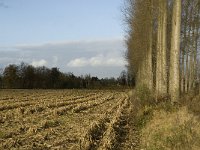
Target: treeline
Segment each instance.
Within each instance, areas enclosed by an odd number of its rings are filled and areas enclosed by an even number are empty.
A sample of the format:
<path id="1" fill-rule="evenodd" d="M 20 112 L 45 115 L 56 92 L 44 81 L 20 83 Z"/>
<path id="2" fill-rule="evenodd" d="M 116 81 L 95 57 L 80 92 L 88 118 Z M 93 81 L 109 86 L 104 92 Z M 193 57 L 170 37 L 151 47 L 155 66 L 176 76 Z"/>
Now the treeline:
<path id="1" fill-rule="evenodd" d="M 128 26 L 127 31 L 127 38 L 126 42 L 127 46 L 127 59 L 129 63 L 129 69 L 136 77 L 136 86 L 144 86 L 146 87 L 155 94 L 156 99 L 162 97 L 169 96 L 173 102 L 178 101 L 180 95 L 191 92 L 198 88 L 199 88 L 200 78 L 200 61 L 199 57 L 200 47 L 200 0 L 126 0 L 124 12 L 126 22 Z"/>
<path id="2" fill-rule="evenodd" d="M 72 73 L 64 73 L 58 70 L 60 69 L 56 67 L 50 69 L 44 66 L 42 67 L 34 67 L 34 66 L 23 63 L 19 65 L 11 64 L 4 68 L 0 75 L 0 88 L 15 89 L 74 89 L 72 88 L 81 89 L 89 89 L 93 88 L 97 89 L 106 88 L 112 88 L 112 89 L 129 87 L 133 86 L 134 82 L 134 79 L 130 77 L 130 76 L 126 71 L 122 71 L 120 75 L 117 79 L 113 78 L 104 78 L 100 79 L 96 77 L 93 77 L 89 75 L 81 76 L 76 76 Z"/>

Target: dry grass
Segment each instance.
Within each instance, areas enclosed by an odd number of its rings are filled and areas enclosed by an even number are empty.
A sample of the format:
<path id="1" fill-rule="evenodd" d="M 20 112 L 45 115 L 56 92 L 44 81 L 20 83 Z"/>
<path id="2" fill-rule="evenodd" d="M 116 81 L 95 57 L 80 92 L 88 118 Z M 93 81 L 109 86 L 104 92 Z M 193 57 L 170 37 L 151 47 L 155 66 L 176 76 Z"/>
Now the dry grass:
<path id="1" fill-rule="evenodd" d="M 136 129 L 140 134 L 136 139 L 140 139 L 138 143 L 139 147 L 138 149 L 149 150 L 200 150 L 200 95 L 194 97 L 194 93 L 188 94 L 184 96 L 177 105 L 172 105 L 167 97 L 162 98 L 156 102 L 153 96 L 149 90 L 144 87 L 136 87 L 135 94 L 132 101 L 133 105 L 133 110 L 134 122 Z M 135 139 L 134 135 L 129 139 Z"/>
<path id="2" fill-rule="evenodd" d="M 186 106 L 188 107 L 189 111 L 190 111 L 196 115 L 200 117 L 200 95 L 195 96 L 191 95 L 187 95 L 182 99 L 181 103 L 182 103 Z"/>
<path id="3" fill-rule="evenodd" d="M 155 110 L 153 113 L 153 117 L 146 125 L 142 130 L 141 135 L 141 147 L 146 150 L 161 150 L 159 149 L 168 150 L 199 150 L 200 148 L 200 123 L 197 117 L 196 118 L 193 114 L 189 113 L 187 107 L 183 107 L 181 108 L 175 112 L 168 112 L 164 110 Z"/>

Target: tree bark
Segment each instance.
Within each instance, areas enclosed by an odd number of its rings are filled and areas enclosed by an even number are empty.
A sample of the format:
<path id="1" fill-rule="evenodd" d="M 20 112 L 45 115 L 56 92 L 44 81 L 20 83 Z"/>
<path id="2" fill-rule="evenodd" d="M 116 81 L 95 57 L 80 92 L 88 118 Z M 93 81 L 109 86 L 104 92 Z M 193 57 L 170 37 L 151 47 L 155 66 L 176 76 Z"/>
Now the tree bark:
<path id="1" fill-rule="evenodd" d="M 196 86 L 198 79 L 198 56 L 197 58 L 198 50 L 198 45 L 199 31 L 200 24 L 199 23 L 199 15 L 198 15 L 200 11 L 198 9 L 197 12 L 197 17 L 195 23 L 195 40 L 194 55 L 194 85 L 195 83 L 194 88 L 198 88 Z"/>
<path id="2" fill-rule="evenodd" d="M 172 23 L 172 32 L 171 43 L 170 60 L 170 67 L 169 84 L 169 89 L 171 100 L 174 104 L 174 102 L 178 102 L 180 94 L 179 88 L 180 90 L 179 83 L 179 67 L 180 61 L 179 63 L 180 51 L 180 36 L 181 18 L 181 0 L 176 0 L 174 1 L 173 2 L 173 6 Z"/>
<path id="3" fill-rule="evenodd" d="M 146 68 L 147 74 L 146 72 L 147 85 L 150 90 L 153 90 L 153 76 L 152 61 L 152 45 L 153 39 L 152 41 L 153 37 L 153 11 L 152 13 L 153 5 L 153 0 L 149 0 L 148 9 L 147 13 L 149 14 L 148 17 L 149 20 L 148 21 L 149 26 L 148 29 L 148 33 L 147 40 L 148 42 L 147 47 L 146 62 Z"/>
<path id="4" fill-rule="evenodd" d="M 156 96 L 159 97 L 165 96 L 167 93 L 167 73 L 166 56 L 167 45 L 166 43 L 167 33 L 166 35 L 167 27 L 167 1 L 165 0 L 159 0 L 158 5 L 159 5 L 158 10 L 159 10 L 158 21 L 157 41 L 157 46 L 156 63 L 157 61 L 156 70 Z"/>
<path id="5" fill-rule="evenodd" d="M 185 92 L 188 93 L 189 91 L 189 79 L 190 75 L 189 66 L 189 62 L 190 48 L 190 40 L 191 36 L 190 33 L 191 35 L 191 30 L 192 28 L 191 23 L 192 21 L 191 20 L 192 16 L 190 16 L 190 20 L 189 29 L 187 35 L 187 37 L 186 42 L 187 40 L 186 49 L 186 65 L 185 80 Z"/>
<path id="6" fill-rule="evenodd" d="M 188 11 L 188 6 L 186 6 L 185 18 L 184 19 L 183 35 L 183 42 L 182 55 L 181 62 L 182 60 L 181 65 L 181 93 L 185 93 L 186 91 L 186 86 L 185 88 L 186 83 L 185 85 L 186 80 L 185 67 L 185 57 L 187 53 L 186 54 L 187 42 L 187 27 Z"/>
<path id="7" fill-rule="evenodd" d="M 141 58 L 138 68 L 137 77 L 137 86 L 144 86 L 148 88 L 148 89 L 152 91 L 153 89 L 153 80 L 152 61 L 152 49 L 153 27 L 152 23 L 153 19 L 152 15 L 153 4 L 153 0 L 147 0 L 149 1 L 144 1 L 144 8 L 143 6 L 144 12 L 141 17 L 144 17 L 142 18 L 144 22 L 143 24 L 144 26 L 142 27 L 143 33 L 141 33 L 141 35 L 143 38 L 141 39 L 141 43 L 144 45 L 141 45 L 143 52 L 141 52 L 143 56 L 143 58 Z"/>
<path id="8" fill-rule="evenodd" d="M 195 54 L 195 38 L 196 40 L 195 35 L 195 25 L 196 24 L 192 23 L 192 38 L 191 36 L 192 41 L 190 57 L 188 58 L 190 58 L 190 62 L 189 67 L 190 65 L 189 70 L 189 91 L 192 91 L 194 88 L 194 84 L 195 76 L 194 72 L 195 68 L 195 58 L 194 60 Z"/>

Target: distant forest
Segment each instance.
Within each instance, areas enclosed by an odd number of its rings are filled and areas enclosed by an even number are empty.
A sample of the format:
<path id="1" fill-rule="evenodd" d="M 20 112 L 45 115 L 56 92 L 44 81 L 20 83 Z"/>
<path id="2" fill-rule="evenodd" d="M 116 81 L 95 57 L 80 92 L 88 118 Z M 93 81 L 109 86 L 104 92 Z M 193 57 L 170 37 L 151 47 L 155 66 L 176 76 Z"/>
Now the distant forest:
<path id="1" fill-rule="evenodd" d="M 134 86 L 135 81 L 133 77 L 131 77 L 127 71 L 122 71 L 119 77 L 117 78 L 105 78 L 99 79 L 98 77 L 94 77 L 88 74 L 89 75 L 81 76 L 76 76 L 72 73 L 64 73 L 60 71 L 57 67 L 52 68 L 48 68 L 44 66 L 40 67 L 35 67 L 26 63 L 22 62 L 20 65 L 12 64 L 9 65 L 3 69 L 0 73 L 0 88 L 9 89 L 74 89 L 72 88 L 79 89 L 103 89 L 107 88 L 111 89 L 126 88 Z"/>

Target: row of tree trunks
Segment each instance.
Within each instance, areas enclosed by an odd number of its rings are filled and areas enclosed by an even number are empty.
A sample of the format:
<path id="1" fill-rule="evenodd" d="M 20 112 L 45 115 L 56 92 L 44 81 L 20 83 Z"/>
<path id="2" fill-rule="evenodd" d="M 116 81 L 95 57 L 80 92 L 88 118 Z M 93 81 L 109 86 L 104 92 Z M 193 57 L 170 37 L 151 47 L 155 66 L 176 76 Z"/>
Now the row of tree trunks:
<path id="1" fill-rule="evenodd" d="M 180 85 L 182 94 L 187 93 L 193 91 L 197 88 L 198 74 L 198 49 L 199 29 L 199 24 L 200 24 L 199 20 L 200 2 L 199 2 L 195 0 L 191 2 L 190 0 L 185 0 L 183 5 L 184 9 L 183 18 L 183 28 L 182 26 L 183 34 L 182 49 L 181 54 L 182 52 L 181 60 L 182 58 L 181 65 L 181 83 Z"/>
<path id="2" fill-rule="evenodd" d="M 187 24 L 188 14 L 189 12 L 188 7 L 185 6 L 184 8 L 185 10 L 185 15 L 183 19 L 184 23 L 183 22 L 184 27 L 183 32 L 183 45 L 181 50 L 182 54 L 181 59 L 181 80 L 180 85 L 181 89 L 181 93 L 185 93 L 186 90 L 187 92 L 187 85 L 184 84 L 188 81 L 186 79 L 187 74 L 185 72 L 188 68 L 188 67 L 187 65 L 185 70 L 185 54 L 188 53 L 188 48 L 186 53 L 187 43 L 186 45 L 187 39 Z M 188 56 L 187 58 L 187 63 L 188 61 Z M 186 0 L 187 2 L 188 4 L 188 0 Z"/>
<path id="3" fill-rule="evenodd" d="M 157 100 L 167 95 L 171 97 L 171 102 L 177 102 L 180 96 L 180 94 L 192 91 L 197 85 L 197 79 L 200 80 L 197 60 L 199 59 L 198 55 L 199 47 L 199 26 L 200 22 L 199 19 L 200 1 L 198 0 L 127 0 L 131 6 L 129 10 L 130 15 L 129 22 L 130 31 L 129 35 L 130 39 L 128 39 L 128 55 L 129 63 L 137 78 L 136 82 L 136 86 L 144 85 L 154 92 Z"/>

